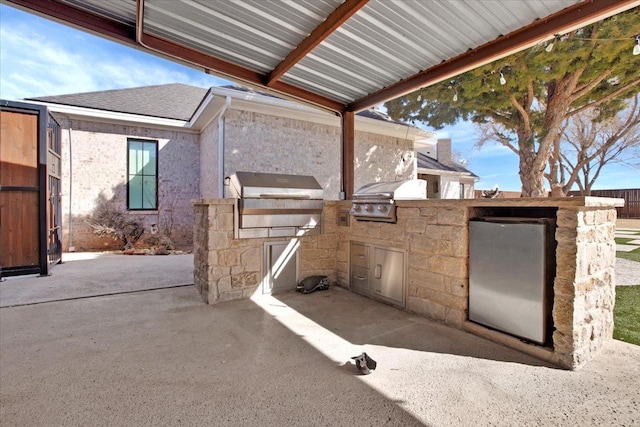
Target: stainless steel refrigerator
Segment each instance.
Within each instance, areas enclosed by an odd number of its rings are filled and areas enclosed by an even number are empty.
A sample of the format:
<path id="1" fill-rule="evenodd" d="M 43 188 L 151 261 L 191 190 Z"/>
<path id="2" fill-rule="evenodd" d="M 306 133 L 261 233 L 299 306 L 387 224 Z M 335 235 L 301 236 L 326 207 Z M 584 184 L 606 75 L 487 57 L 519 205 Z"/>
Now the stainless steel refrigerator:
<path id="1" fill-rule="evenodd" d="M 471 220 L 469 242 L 469 320 L 544 345 L 550 335 L 553 283 L 555 272 L 555 220 L 550 218 L 483 217 Z"/>

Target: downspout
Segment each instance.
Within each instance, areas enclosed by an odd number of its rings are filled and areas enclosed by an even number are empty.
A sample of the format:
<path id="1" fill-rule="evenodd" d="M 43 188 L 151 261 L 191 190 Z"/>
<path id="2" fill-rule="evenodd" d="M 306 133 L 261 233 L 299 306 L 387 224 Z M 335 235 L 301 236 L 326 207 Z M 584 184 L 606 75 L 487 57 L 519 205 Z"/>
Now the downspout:
<path id="1" fill-rule="evenodd" d="M 231 96 L 226 96 L 225 103 L 218 115 L 218 171 L 219 175 L 218 180 L 218 190 L 219 198 L 225 198 L 224 189 L 224 184 L 225 176 L 224 170 L 225 132 L 225 114 L 231 103 Z"/>
<path id="2" fill-rule="evenodd" d="M 340 151 L 339 155 L 340 173 L 340 185 L 339 200 L 345 200 L 346 196 L 344 182 L 344 149 L 345 143 L 344 132 L 342 128 L 344 124 L 343 121 L 343 116 L 341 112 L 336 112 L 336 114 L 340 119 Z"/>
<path id="3" fill-rule="evenodd" d="M 72 205 L 73 174 L 72 161 L 73 160 L 72 153 L 72 121 L 67 117 L 68 126 L 69 142 L 69 193 L 68 197 L 69 209 L 69 237 L 68 252 L 75 252 L 75 248 L 73 244 L 73 228 Z"/>

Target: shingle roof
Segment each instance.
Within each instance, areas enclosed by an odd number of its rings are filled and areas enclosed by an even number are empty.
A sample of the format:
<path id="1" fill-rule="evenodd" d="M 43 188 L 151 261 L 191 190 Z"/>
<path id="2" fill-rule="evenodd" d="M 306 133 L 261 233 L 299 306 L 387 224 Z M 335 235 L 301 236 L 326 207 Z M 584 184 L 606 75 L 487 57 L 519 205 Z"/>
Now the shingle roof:
<path id="1" fill-rule="evenodd" d="M 378 120 L 386 121 L 387 122 L 401 125 L 411 127 L 415 127 L 404 122 L 396 120 L 387 115 L 387 114 L 375 109 L 367 109 L 356 113 L 357 116 L 366 117 Z"/>
<path id="2" fill-rule="evenodd" d="M 110 90 L 63 95 L 28 98 L 29 100 L 116 112 L 187 121 L 191 118 L 209 89 L 176 83 L 171 84 L 158 85 L 124 89 Z"/>
<path id="3" fill-rule="evenodd" d="M 207 93 L 209 89 L 176 83 L 171 84 L 157 85 L 132 88 L 80 93 L 63 95 L 28 98 L 29 100 L 109 111 L 188 121 L 191 118 Z M 358 111 L 357 116 L 370 118 L 400 125 L 409 126 L 405 123 L 392 119 L 384 113 L 373 109 Z M 249 92 L 268 97 L 281 99 L 275 95 L 236 85 L 226 85 L 221 87 L 242 92 Z"/>
<path id="4" fill-rule="evenodd" d="M 444 164 L 422 153 L 418 152 L 417 155 L 417 166 L 418 168 L 434 170 L 440 170 L 450 172 L 468 173 L 474 177 L 478 177 L 475 174 L 462 166 L 457 164 L 450 166 Z"/>

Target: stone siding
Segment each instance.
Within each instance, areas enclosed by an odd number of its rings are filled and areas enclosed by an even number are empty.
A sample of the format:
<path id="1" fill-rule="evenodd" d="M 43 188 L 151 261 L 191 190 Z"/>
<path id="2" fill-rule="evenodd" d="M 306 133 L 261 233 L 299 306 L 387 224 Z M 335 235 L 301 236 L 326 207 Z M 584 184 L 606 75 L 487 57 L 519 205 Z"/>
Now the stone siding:
<path id="1" fill-rule="evenodd" d="M 576 208 L 563 208 L 558 211 L 556 238 L 558 244 L 557 251 L 558 264 L 554 289 L 555 299 L 553 314 L 555 329 L 553 339 L 558 348 L 558 361 L 565 365 L 580 366 L 593 357 L 606 341 L 612 339 L 614 326 L 613 311 L 615 300 L 614 266 L 616 253 L 615 232 L 616 210 L 601 208 L 582 209 Z"/>
<path id="2" fill-rule="evenodd" d="M 615 243 L 614 239 L 616 212 L 612 199 L 587 198 L 582 206 L 579 200 L 556 199 L 536 200 L 529 199 L 496 201 L 488 200 L 398 202 L 398 222 L 392 225 L 369 222 L 352 222 L 348 228 L 341 226 L 337 267 L 338 283 L 348 288 L 348 249 L 350 241 L 367 242 L 405 249 L 408 255 L 408 279 L 406 285 L 407 310 L 456 327 L 469 330 L 532 354 L 568 369 L 576 369 L 593 358 L 608 340 L 612 339 L 613 328 Z M 553 311 L 554 333 L 549 347 L 523 344 L 520 340 L 470 323 L 468 319 L 469 272 L 468 263 L 468 220 L 477 207 L 485 208 L 490 206 L 557 207 L 556 252 L 557 267 L 553 290 Z M 348 209 L 348 202 L 342 202 L 341 209 Z"/>
<path id="3" fill-rule="evenodd" d="M 447 205 L 440 207 L 411 207 L 398 209 L 398 219 L 396 224 L 356 221 L 352 219 L 348 228 L 341 227 L 338 258 L 337 264 L 339 284 L 349 288 L 349 257 L 348 250 L 351 240 L 406 250 L 408 270 L 406 286 L 406 308 L 411 311 L 461 328 L 466 316 L 468 289 L 468 214 L 465 208 L 453 208 Z M 348 210 L 349 202 L 341 204 L 341 210 Z"/>
<path id="4" fill-rule="evenodd" d="M 147 227 L 154 223 L 171 229 L 173 241 L 181 245 L 192 245 L 193 211 L 190 200 L 199 196 L 199 158 L 198 135 L 193 133 L 90 121 L 73 120 L 69 132 L 69 123 L 66 117 L 57 116 L 57 120 L 61 124 L 62 148 L 62 203 L 63 225 L 63 249 L 68 251 L 70 242 L 78 250 L 122 249 L 121 244 L 110 239 L 101 238 L 93 234 L 86 221 L 100 200 L 113 201 L 119 206 L 126 210 L 127 156 L 127 138 L 138 138 L 158 141 L 158 211 L 131 211 L 130 214 L 141 217 Z M 69 222 L 72 221 L 73 237 L 69 236 Z M 71 133 L 71 154 L 69 141 Z"/>
<path id="5" fill-rule="evenodd" d="M 262 286 L 265 279 L 264 262 L 264 242 L 298 242 L 299 269 L 297 273 L 300 279 L 313 275 L 326 275 L 335 282 L 335 250 L 337 243 L 332 232 L 331 220 L 327 220 L 329 233 L 317 235 L 293 238 L 234 239 L 234 199 L 200 199 L 193 202 L 195 219 L 194 226 L 194 285 L 205 301 L 211 304 L 239 299 L 249 298 L 256 293 L 262 293 Z"/>
<path id="6" fill-rule="evenodd" d="M 407 253 L 406 306 L 407 310 L 507 345 L 568 369 L 577 369 L 593 358 L 612 336 L 613 328 L 615 242 L 614 238 L 616 214 L 615 207 L 622 204 L 620 199 L 576 198 L 558 199 L 495 199 L 398 201 L 398 223 L 361 222 L 350 219 L 346 225 L 338 223 L 337 217 L 348 212 L 351 202 L 326 201 L 323 215 L 323 234 L 300 238 L 301 277 L 313 274 L 326 274 L 336 284 L 349 288 L 349 244 L 354 241 L 401 249 Z M 469 241 L 468 222 L 471 215 L 496 209 L 513 207 L 541 209 L 556 215 L 556 275 L 553 287 L 553 337 L 546 346 L 528 344 L 519 339 L 468 321 L 469 270 Z M 264 259 L 260 251 L 266 239 L 233 240 L 233 201 L 226 199 L 195 202 L 196 222 L 194 232 L 198 248 L 207 247 L 206 251 L 196 250 L 196 286 L 210 303 L 251 296 L 255 291 L 263 274 L 261 262 L 252 263 L 243 261 L 243 253 L 246 259 Z M 225 208 L 226 219 L 220 221 L 218 208 Z M 209 220 L 199 219 L 209 215 Z"/>

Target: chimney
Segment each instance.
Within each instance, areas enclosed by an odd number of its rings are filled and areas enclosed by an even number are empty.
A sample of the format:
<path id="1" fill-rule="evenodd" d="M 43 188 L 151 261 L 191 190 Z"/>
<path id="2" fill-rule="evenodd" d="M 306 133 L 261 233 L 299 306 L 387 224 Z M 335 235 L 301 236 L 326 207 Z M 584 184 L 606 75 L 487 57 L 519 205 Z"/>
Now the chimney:
<path id="1" fill-rule="evenodd" d="M 451 142 L 451 138 L 443 138 L 437 140 L 437 158 L 438 162 L 448 166 L 456 166 L 452 159 Z"/>

